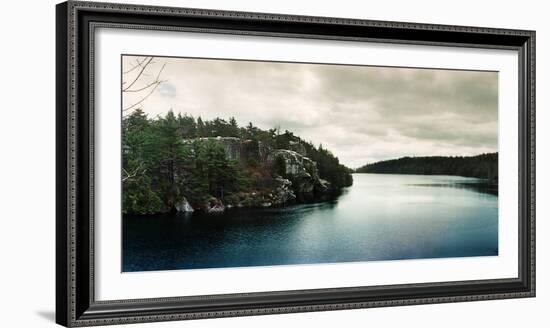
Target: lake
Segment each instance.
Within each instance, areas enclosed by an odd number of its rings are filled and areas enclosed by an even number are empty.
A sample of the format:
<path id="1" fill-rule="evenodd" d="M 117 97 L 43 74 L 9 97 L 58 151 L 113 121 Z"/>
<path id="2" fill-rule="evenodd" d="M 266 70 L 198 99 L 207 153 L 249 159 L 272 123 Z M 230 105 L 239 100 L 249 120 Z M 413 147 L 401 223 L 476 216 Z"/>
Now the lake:
<path id="1" fill-rule="evenodd" d="M 450 176 L 397 175 L 391 174 L 353 174 L 354 184 L 333 201 L 313 204 L 303 204 L 281 208 L 249 209 L 231 209 L 220 215 L 206 215 L 197 213 L 150 216 L 123 216 L 123 272 L 140 271 L 255 266 L 345 262 L 498 255 L 498 198 L 496 191 L 479 179 Z"/>

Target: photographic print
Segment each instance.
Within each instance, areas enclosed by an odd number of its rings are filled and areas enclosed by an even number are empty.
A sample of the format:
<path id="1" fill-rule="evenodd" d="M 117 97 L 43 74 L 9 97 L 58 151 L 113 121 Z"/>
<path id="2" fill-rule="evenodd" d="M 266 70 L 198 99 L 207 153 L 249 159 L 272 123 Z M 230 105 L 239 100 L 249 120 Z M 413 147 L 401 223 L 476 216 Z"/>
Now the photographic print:
<path id="1" fill-rule="evenodd" d="M 122 82 L 122 272 L 262 266 L 489 256 L 498 256 L 498 72 L 480 71 L 219 59 L 122 55 Z"/>
<path id="2" fill-rule="evenodd" d="M 536 282 L 535 31 L 525 30 L 249 12 L 74 1 L 57 4 L 56 10 L 56 323 L 72 327 L 337 310 L 530 297 L 535 297 Z"/>

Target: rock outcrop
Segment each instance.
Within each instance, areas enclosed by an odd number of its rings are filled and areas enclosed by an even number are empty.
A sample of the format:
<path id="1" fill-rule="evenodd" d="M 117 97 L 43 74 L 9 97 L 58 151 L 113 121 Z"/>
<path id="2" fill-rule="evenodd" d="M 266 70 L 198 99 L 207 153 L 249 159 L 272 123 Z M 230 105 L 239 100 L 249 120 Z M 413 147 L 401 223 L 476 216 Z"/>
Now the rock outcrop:
<path id="1" fill-rule="evenodd" d="M 194 210 L 192 206 L 190 204 L 184 196 L 180 201 L 175 204 L 175 207 L 178 212 L 193 212 Z"/>
<path id="2" fill-rule="evenodd" d="M 258 171 L 262 171 L 265 188 L 260 190 L 254 189 L 247 192 L 240 192 L 224 197 L 225 206 L 220 199 L 212 198 L 204 205 L 199 206 L 207 213 L 220 213 L 231 207 L 262 207 L 283 206 L 297 202 L 306 202 L 325 198 L 330 192 L 330 182 L 320 178 L 316 162 L 307 157 L 305 146 L 298 142 L 291 142 L 289 149 L 273 149 L 260 142 L 232 137 L 217 137 L 215 138 L 202 138 L 198 140 L 212 141 L 222 146 L 228 158 L 238 162 L 242 167 L 247 168 L 253 163 Z M 185 204 L 182 204 L 181 208 L 186 209 Z M 197 139 L 189 140 L 184 142 L 192 142 Z M 271 182 L 265 184 L 266 179 Z"/>
<path id="3" fill-rule="evenodd" d="M 286 204 L 291 203 L 297 198 L 292 188 L 292 182 L 289 180 L 277 175 L 275 178 L 276 184 L 276 188 L 275 186 L 271 200 L 273 205 L 278 205 L 278 206 Z"/>
<path id="4" fill-rule="evenodd" d="M 257 141 L 241 139 L 236 137 L 202 137 L 204 138 L 190 139 L 184 139 L 183 142 L 189 144 L 195 141 L 211 141 L 222 146 L 223 147 L 228 158 L 241 164 L 246 164 L 252 158 L 260 162 L 260 164 L 265 164 L 269 156 L 273 149 L 270 147 L 262 143 Z"/>
<path id="5" fill-rule="evenodd" d="M 317 196 L 322 196 L 330 190 L 330 183 L 320 178 L 317 167 L 317 163 L 305 156 L 293 150 L 277 149 L 270 154 L 269 160 L 278 172 L 291 181 L 293 190 L 300 201 L 308 201 L 312 200 Z"/>
<path id="6" fill-rule="evenodd" d="M 213 214 L 217 214 L 222 213 L 224 212 L 226 208 L 221 200 L 216 198 L 212 197 L 207 203 L 204 208 L 206 213 Z"/>
<path id="7" fill-rule="evenodd" d="M 294 141 L 290 141 L 289 144 L 289 149 L 303 156 L 307 156 L 307 152 L 305 146 L 300 142 Z"/>
<path id="8" fill-rule="evenodd" d="M 214 140 L 218 144 L 222 145 L 229 159 L 236 161 L 241 161 L 241 155 L 243 152 L 243 143 L 240 138 L 232 137 L 219 137 L 215 138 L 210 138 L 210 140 Z"/>

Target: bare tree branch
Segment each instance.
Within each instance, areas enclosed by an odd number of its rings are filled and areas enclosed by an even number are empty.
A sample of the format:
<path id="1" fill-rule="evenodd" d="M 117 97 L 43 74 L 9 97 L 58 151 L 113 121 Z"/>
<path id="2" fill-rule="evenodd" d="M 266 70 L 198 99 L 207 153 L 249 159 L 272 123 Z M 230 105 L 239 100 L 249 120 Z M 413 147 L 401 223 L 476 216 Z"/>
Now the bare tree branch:
<path id="1" fill-rule="evenodd" d="M 142 61 L 140 63 L 139 58 L 135 60 L 137 64 L 132 67 L 128 70 L 124 72 L 123 73 L 123 74 L 127 74 L 135 70 L 136 68 L 141 67 L 142 67 L 142 65 L 147 59 L 147 57 L 144 57 Z"/>
<path id="2" fill-rule="evenodd" d="M 131 88 L 139 79 L 149 64 L 150 64 L 154 57 L 150 57 L 147 61 L 142 67 L 141 65 L 141 69 L 133 81 L 125 88 L 123 88 L 123 92 L 124 92 Z"/>
<path id="3" fill-rule="evenodd" d="M 160 84 L 166 82 L 166 80 L 158 80 L 160 81 L 155 81 L 139 89 L 130 90 L 124 91 L 127 92 L 138 92 L 143 91 L 147 89 L 156 84 Z"/>
<path id="4" fill-rule="evenodd" d="M 133 77 L 131 82 L 125 81 L 122 82 L 122 90 L 123 94 L 138 94 L 141 92 L 146 93 L 143 97 L 138 96 L 134 103 L 128 106 L 122 108 L 123 117 L 127 117 L 129 115 L 129 111 L 141 108 L 141 104 L 149 97 L 150 97 L 159 86 L 166 81 L 164 80 L 160 80 L 161 75 L 166 67 L 166 63 L 164 63 L 157 73 L 153 81 L 145 84 L 137 82 L 143 80 L 148 80 L 149 72 L 147 72 L 149 67 L 150 67 L 157 62 L 154 61 L 155 57 L 146 57 L 142 59 L 136 59 L 136 65 L 125 72 L 129 73 L 140 67 L 139 73 Z M 142 87 L 137 85 L 142 84 Z"/>
<path id="5" fill-rule="evenodd" d="M 157 88 L 161 83 L 161 81 L 158 81 L 147 95 L 137 102 L 125 108 L 123 108 L 123 112 L 125 112 L 135 107 L 140 104 L 148 98 Z"/>
<path id="6" fill-rule="evenodd" d="M 142 167 L 142 163 L 139 163 L 138 167 L 130 173 L 124 168 L 122 168 L 123 173 L 122 182 L 124 182 L 126 181 L 134 178 L 140 174 L 143 174 L 147 171 Z"/>
<path id="7" fill-rule="evenodd" d="M 165 80 L 159 80 L 160 76 L 166 65 L 166 63 L 165 62 L 159 71 L 154 81 L 143 87 L 138 89 L 132 89 L 134 90 L 127 89 L 123 91 L 125 92 L 137 92 L 142 91 L 156 84 L 159 84 L 165 82 Z"/>

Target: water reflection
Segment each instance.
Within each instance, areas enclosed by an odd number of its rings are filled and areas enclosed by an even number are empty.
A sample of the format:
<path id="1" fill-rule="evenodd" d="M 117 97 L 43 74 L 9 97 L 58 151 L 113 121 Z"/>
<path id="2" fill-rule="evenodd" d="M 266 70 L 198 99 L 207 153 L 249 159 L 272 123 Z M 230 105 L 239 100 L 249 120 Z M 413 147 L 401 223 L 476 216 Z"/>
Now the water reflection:
<path id="1" fill-rule="evenodd" d="M 136 271 L 315 263 L 491 255 L 498 255 L 498 196 L 482 186 L 482 180 L 455 177 L 372 174 L 354 174 L 354 185 L 346 190 L 334 201 L 312 204 L 305 204 L 282 208 L 256 209 L 233 209 L 221 215 L 177 214 L 142 217 L 125 216 L 123 222 L 123 271 Z"/>
<path id="2" fill-rule="evenodd" d="M 498 196 L 498 185 L 490 183 L 483 181 L 478 182 L 457 182 L 445 183 L 423 184 L 411 184 L 411 186 L 435 187 L 446 188 L 466 189 L 481 193 L 485 193 Z"/>

